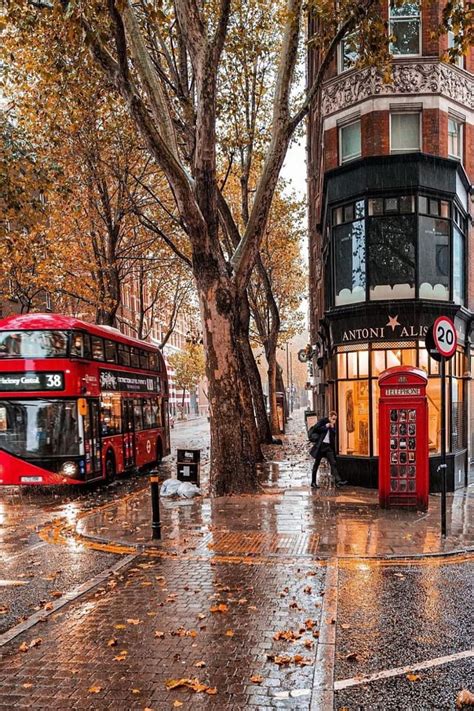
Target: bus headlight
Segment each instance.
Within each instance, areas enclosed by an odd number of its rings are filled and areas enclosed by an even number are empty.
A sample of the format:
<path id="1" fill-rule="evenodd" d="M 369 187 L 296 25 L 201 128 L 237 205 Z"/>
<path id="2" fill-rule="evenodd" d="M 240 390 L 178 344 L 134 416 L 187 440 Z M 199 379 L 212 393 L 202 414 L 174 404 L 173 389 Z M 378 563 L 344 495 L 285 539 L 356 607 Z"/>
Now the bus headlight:
<path id="1" fill-rule="evenodd" d="M 78 470 L 78 466 L 75 462 L 67 461 L 61 467 L 60 473 L 64 475 L 69 477 L 73 477 L 77 474 Z"/>

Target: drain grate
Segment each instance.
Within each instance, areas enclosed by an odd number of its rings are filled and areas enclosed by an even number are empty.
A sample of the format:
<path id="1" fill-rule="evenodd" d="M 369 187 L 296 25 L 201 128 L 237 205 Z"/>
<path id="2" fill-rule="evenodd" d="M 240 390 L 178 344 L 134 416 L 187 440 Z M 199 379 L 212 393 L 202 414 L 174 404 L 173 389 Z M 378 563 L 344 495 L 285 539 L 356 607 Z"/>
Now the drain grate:
<path id="1" fill-rule="evenodd" d="M 205 543 L 207 548 L 215 553 L 237 555 L 280 555 L 291 556 L 312 555 L 316 553 L 319 543 L 319 535 L 313 534 L 275 534 L 259 532 L 226 532 L 220 533 L 214 532 Z"/>

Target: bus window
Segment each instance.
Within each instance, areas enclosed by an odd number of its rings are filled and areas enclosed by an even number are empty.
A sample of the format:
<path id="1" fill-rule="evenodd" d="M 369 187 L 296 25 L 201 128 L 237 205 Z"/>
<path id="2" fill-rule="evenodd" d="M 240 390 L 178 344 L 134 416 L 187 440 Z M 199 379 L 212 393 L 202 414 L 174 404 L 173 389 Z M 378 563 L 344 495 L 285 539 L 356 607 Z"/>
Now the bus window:
<path id="1" fill-rule="evenodd" d="M 120 395 L 103 395 L 100 405 L 100 410 L 101 432 L 102 436 L 108 436 L 122 433 L 121 432 L 121 402 Z"/>
<path id="2" fill-rule="evenodd" d="M 144 429 L 150 429 L 154 427 L 152 405 L 150 399 L 143 399 L 143 413 Z"/>
<path id="3" fill-rule="evenodd" d="M 143 430 L 143 420 L 142 407 L 142 403 L 140 399 L 134 399 L 133 402 L 134 421 L 135 431 Z"/>
<path id="4" fill-rule="evenodd" d="M 92 335 L 91 339 L 92 345 L 92 354 L 94 360 L 104 360 L 104 346 L 102 338 L 97 337 Z"/>
<path id="5" fill-rule="evenodd" d="M 67 353 L 67 333 L 60 331 L 41 331 L 6 331 L 0 332 L 0 357 L 42 358 L 55 357 L 65 357 Z"/>
<path id="6" fill-rule="evenodd" d="M 139 352 L 137 348 L 131 347 L 130 350 L 131 362 L 131 366 L 134 367 L 139 368 L 140 366 Z"/>
<path id="7" fill-rule="evenodd" d="M 160 404 L 158 399 L 154 398 L 152 401 L 153 424 L 153 427 L 160 427 L 162 423 L 161 422 L 161 415 Z"/>
<path id="8" fill-rule="evenodd" d="M 126 366 L 130 366 L 130 351 L 129 347 L 123 344 L 119 344 L 118 349 L 118 362 L 122 365 Z"/>
<path id="9" fill-rule="evenodd" d="M 149 365 L 148 364 L 148 352 L 144 350 L 140 350 L 140 367 L 143 369 L 148 369 Z"/>
<path id="10" fill-rule="evenodd" d="M 71 335 L 71 344 L 70 351 L 71 357 L 80 357 L 80 358 L 84 357 L 84 335 L 79 332 L 73 332 Z"/>
<path id="11" fill-rule="evenodd" d="M 117 349 L 116 345 L 113 341 L 105 340 L 105 353 L 106 361 L 108 362 L 117 363 Z"/>
<path id="12" fill-rule="evenodd" d="M 84 350 L 84 358 L 91 359 L 92 355 L 91 338 L 89 334 L 83 334 Z"/>
<path id="13" fill-rule="evenodd" d="M 159 366 L 158 355 L 157 353 L 150 352 L 149 355 L 149 366 L 151 370 L 159 370 Z"/>

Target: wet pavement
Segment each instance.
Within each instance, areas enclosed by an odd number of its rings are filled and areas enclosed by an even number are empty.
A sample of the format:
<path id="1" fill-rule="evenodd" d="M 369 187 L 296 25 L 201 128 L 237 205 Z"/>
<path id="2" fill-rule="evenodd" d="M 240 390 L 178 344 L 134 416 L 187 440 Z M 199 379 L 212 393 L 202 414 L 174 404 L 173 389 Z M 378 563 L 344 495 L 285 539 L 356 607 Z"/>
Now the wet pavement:
<path id="1" fill-rule="evenodd" d="M 0 529 L 0 550 L 8 552 L 10 567 L 0 577 L 27 580 L 27 585 L 0 587 L 0 608 L 16 604 L 16 617 L 27 614 L 42 600 L 54 600 L 50 586 L 61 592 L 83 578 L 67 577 L 82 569 L 92 575 L 102 569 L 104 578 L 92 590 L 56 611 L 45 612 L 45 619 L 0 647 L 0 708 L 109 709 L 265 709 L 288 708 L 308 711 L 338 709 L 454 709 L 459 690 L 474 687 L 473 614 L 473 558 L 468 550 L 473 544 L 472 491 L 449 497 L 448 539 L 442 543 L 439 534 L 439 498 L 431 496 L 429 513 L 379 511 L 374 493 L 352 488 L 335 491 L 323 470 L 320 490 L 313 492 L 308 487 L 311 464 L 297 416 L 284 447 L 268 447 L 269 462 L 262 471 L 262 493 L 256 496 L 161 501 L 163 540 L 155 546 L 150 539 L 150 501 L 145 479 L 133 478 L 94 494 L 81 494 L 77 501 L 54 500 L 44 504 L 2 499 L 5 527 Z M 180 444 L 206 449 L 207 424 L 203 421 L 177 425 L 173 434 Z M 163 477 L 171 474 L 176 466 L 173 460 L 162 468 Z M 25 587 L 32 589 L 31 603 L 23 601 Z M 110 570 L 118 560 L 128 564 L 123 570 Z M 24 523 L 25 532 L 16 541 L 14 532 Z M 455 550 L 460 554 L 441 557 L 431 555 Z"/>

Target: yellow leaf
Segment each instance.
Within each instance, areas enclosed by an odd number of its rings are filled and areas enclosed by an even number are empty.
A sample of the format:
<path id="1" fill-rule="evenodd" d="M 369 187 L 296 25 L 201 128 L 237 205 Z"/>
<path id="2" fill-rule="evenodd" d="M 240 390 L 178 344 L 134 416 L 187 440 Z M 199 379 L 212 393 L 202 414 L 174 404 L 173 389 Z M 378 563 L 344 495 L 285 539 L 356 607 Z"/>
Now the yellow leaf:
<path id="1" fill-rule="evenodd" d="M 250 677 L 251 682 L 257 684 L 259 684 L 263 682 L 263 676 L 256 674 Z"/>
<path id="2" fill-rule="evenodd" d="M 101 692 L 99 691 L 102 691 L 102 687 L 100 686 L 93 686 L 88 689 L 89 693 L 92 693 L 96 694 Z"/>
<path id="3" fill-rule="evenodd" d="M 474 694 L 466 689 L 462 689 L 458 694 L 456 698 L 456 708 L 462 708 L 470 706 L 474 706 Z"/>
<path id="4" fill-rule="evenodd" d="M 420 675 L 412 673 L 408 673 L 406 676 L 407 679 L 411 682 L 413 682 L 421 680 L 421 679 Z"/>
<path id="5" fill-rule="evenodd" d="M 117 638 L 113 637 L 107 642 L 107 646 L 112 647 L 118 646 L 117 645 L 118 641 Z"/>
<path id="6" fill-rule="evenodd" d="M 176 708 L 183 706 L 183 702 L 179 701 L 180 700 L 175 700 L 173 704 L 173 707 Z"/>
<path id="7" fill-rule="evenodd" d="M 201 660 L 194 663 L 194 666 L 198 668 L 202 668 L 206 666 L 206 663 L 203 661 Z"/>
<path id="8" fill-rule="evenodd" d="M 157 630 L 154 635 L 156 637 L 154 638 L 163 639 L 165 637 L 165 633 Z"/>
<path id="9" fill-rule="evenodd" d="M 136 619 L 130 618 L 126 620 L 128 624 L 133 625 L 139 625 L 141 622 L 141 620 L 137 618 Z"/>
<path id="10" fill-rule="evenodd" d="M 32 688 L 33 686 L 33 684 L 28 682 L 27 683 L 23 683 L 22 686 L 24 688 Z"/>
<path id="11" fill-rule="evenodd" d="M 217 693 L 217 688 L 215 687 L 209 687 L 205 689 L 205 693 L 209 695 L 216 695 Z"/>
<path id="12" fill-rule="evenodd" d="M 226 613 L 229 609 L 227 605 L 223 603 L 220 603 L 222 604 L 212 606 L 209 610 L 213 613 L 219 612 L 222 613 Z"/>
<path id="13" fill-rule="evenodd" d="M 132 692 L 132 694 L 137 695 L 141 693 L 141 690 L 136 688 L 135 688 L 131 690 Z"/>
<path id="14" fill-rule="evenodd" d="M 19 651 L 26 652 L 29 650 L 29 646 L 26 642 L 22 642 L 19 647 Z"/>
<path id="15" fill-rule="evenodd" d="M 226 631 L 225 634 L 228 637 L 233 637 L 234 635 L 234 631 L 231 629 L 230 629 Z"/>
<path id="16" fill-rule="evenodd" d="M 114 627 L 116 629 L 126 629 L 126 625 L 124 624 L 115 624 Z"/>

